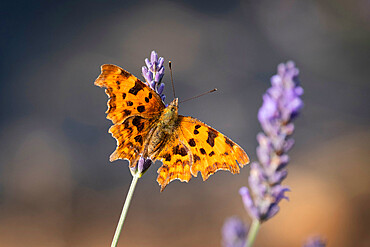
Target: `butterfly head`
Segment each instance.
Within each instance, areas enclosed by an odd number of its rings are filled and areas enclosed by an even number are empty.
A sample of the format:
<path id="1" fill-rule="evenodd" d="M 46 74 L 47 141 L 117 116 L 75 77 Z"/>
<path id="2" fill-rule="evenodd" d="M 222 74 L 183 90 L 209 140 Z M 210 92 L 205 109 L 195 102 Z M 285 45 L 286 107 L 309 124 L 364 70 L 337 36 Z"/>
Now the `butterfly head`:
<path id="1" fill-rule="evenodd" d="M 178 98 L 175 98 L 167 107 L 166 109 L 169 114 L 172 115 L 177 115 L 178 111 Z"/>
<path id="2" fill-rule="evenodd" d="M 162 116 L 163 122 L 166 123 L 176 122 L 178 115 L 178 98 L 175 98 L 165 109 Z"/>
<path id="3" fill-rule="evenodd" d="M 176 98 L 167 106 L 169 107 L 176 108 L 177 110 L 178 106 L 178 98 Z"/>

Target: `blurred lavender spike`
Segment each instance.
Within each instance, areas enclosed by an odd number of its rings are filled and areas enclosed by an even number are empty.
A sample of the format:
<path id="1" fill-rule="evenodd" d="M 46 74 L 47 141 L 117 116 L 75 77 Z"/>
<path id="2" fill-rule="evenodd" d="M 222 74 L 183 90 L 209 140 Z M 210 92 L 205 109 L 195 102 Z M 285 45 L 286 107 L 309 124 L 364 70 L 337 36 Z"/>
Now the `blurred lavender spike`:
<path id="1" fill-rule="evenodd" d="M 250 190 L 246 187 L 242 187 L 239 192 L 242 197 L 244 205 L 247 211 L 252 218 L 261 222 L 266 221 L 278 213 L 279 209 L 279 202 L 283 199 L 289 199 L 284 195 L 289 189 L 281 184 L 288 174 L 285 168 L 290 159 L 287 153 L 292 147 L 294 143 L 293 139 L 288 139 L 289 136 L 293 134 L 294 126 L 292 122 L 303 106 L 301 97 L 303 90 L 299 85 L 298 77 L 299 71 L 293 62 L 290 61 L 285 64 L 278 65 L 277 74 L 271 78 L 271 86 L 263 96 L 263 103 L 258 113 L 258 119 L 264 132 L 257 135 L 257 140 L 259 144 L 256 151 L 259 162 L 254 162 L 251 166 L 249 181 Z"/>
<path id="2" fill-rule="evenodd" d="M 161 98 L 164 103 L 165 96 L 163 93 L 164 85 L 161 81 L 164 75 L 164 59 L 165 58 L 161 57 L 158 58 L 158 54 L 154 51 L 151 52 L 150 61 L 146 57 L 145 62 L 146 66 L 142 66 L 142 74 L 145 79 L 145 83 L 155 91 L 157 92 L 157 93 Z"/>
<path id="3" fill-rule="evenodd" d="M 326 241 L 321 238 L 322 237 L 315 236 L 310 238 L 304 243 L 303 247 L 325 247 L 326 245 Z"/>
<path id="4" fill-rule="evenodd" d="M 246 238 L 248 232 L 248 228 L 245 225 L 242 220 L 241 220 L 237 217 L 229 217 L 225 222 L 222 229 L 222 246 L 225 247 L 241 247 L 245 246 Z"/>

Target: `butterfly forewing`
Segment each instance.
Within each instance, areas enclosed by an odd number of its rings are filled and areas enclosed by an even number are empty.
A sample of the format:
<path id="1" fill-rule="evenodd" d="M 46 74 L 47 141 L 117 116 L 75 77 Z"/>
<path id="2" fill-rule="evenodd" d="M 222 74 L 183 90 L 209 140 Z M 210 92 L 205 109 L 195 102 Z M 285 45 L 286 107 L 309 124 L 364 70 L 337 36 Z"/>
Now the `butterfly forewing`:
<path id="1" fill-rule="evenodd" d="M 128 116 L 138 115 L 147 118 L 151 118 L 161 113 L 165 107 L 162 101 L 156 92 L 142 82 L 130 73 L 115 65 L 106 64 L 101 66 L 101 75 L 96 79 L 95 84 L 100 87 L 105 87 L 107 91 L 105 91 L 109 98 L 108 103 L 107 118 L 111 120 L 114 124 L 123 122 Z"/>
<path id="2" fill-rule="evenodd" d="M 143 151 L 143 145 L 148 136 L 148 134 L 163 110 L 165 106 L 157 93 L 134 76 L 128 72 L 115 65 L 101 65 L 101 73 L 95 82 L 95 85 L 106 88 L 106 93 L 109 98 L 108 103 L 107 118 L 111 120 L 114 124 L 109 131 L 117 141 L 117 147 L 110 157 L 110 161 L 121 159 L 128 159 L 130 162 L 130 166 L 134 166 L 135 162 Z"/>

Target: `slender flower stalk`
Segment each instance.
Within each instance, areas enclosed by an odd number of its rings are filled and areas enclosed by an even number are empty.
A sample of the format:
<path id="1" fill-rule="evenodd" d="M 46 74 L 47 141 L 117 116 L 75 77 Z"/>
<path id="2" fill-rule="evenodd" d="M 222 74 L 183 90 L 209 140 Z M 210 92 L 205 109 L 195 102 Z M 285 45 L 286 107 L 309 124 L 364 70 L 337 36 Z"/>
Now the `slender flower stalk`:
<path id="1" fill-rule="evenodd" d="M 111 247 L 116 247 L 118 243 L 118 242 L 122 229 L 128 210 L 137 182 L 140 177 L 138 172 L 137 174 L 133 175 L 133 177 L 129 190 L 128 194 L 127 194 L 123 209 L 122 210 L 120 218 L 118 223 L 116 229 L 112 242 Z"/>
<path id="2" fill-rule="evenodd" d="M 119 237 L 121 233 L 123 226 L 133 195 L 136 185 L 138 181 L 151 165 L 153 163 L 151 159 L 147 158 L 140 157 L 138 163 L 133 167 L 129 169 L 133 177 L 121 214 L 112 242 L 111 247 L 116 247 L 118 243 Z M 157 52 L 152 51 L 151 56 L 151 60 L 145 59 L 147 67 L 143 66 L 142 71 L 143 76 L 145 79 L 145 83 L 149 86 L 161 97 L 162 101 L 166 100 L 165 99 L 165 95 L 163 93 L 164 85 L 161 81 L 163 77 L 164 73 L 164 67 L 163 65 L 164 61 L 163 57 L 158 58 Z"/>

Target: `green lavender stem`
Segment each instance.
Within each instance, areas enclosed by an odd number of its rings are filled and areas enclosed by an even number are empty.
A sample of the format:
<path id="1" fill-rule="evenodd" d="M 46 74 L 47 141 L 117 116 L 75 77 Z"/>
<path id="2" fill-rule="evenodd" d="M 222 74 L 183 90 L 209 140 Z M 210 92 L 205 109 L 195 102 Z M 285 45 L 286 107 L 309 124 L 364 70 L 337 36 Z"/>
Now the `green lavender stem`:
<path id="1" fill-rule="evenodd" d="M 121 233 L 122 229 L 128 210 L 134 191 L 138 180 L 140 178 L 140 174 L 136 173 L 138 174 L 134 174 L 132 179 L 130 187 L 127 195 L 126 198 L 121 214 L 112 242 L 111 247 L 115 247 L 117 246 L 119 237 Z"/>
<path id="2" fill-rule="evenodd" d="M 258 231 L 260 227 L 260 224 L 259 220 L 255 219 L 254 219 L 249 230 L 245 247 L 252 247 L 253 244 L 257 235 Z"/>

